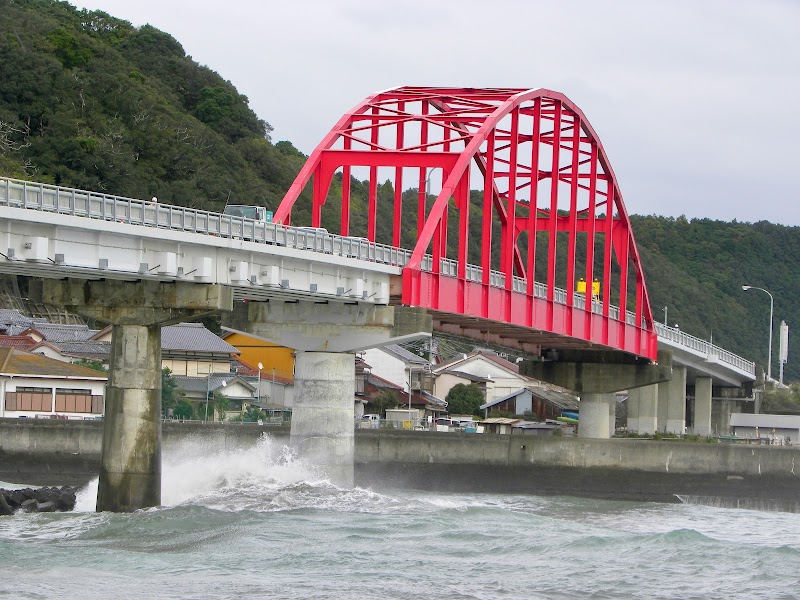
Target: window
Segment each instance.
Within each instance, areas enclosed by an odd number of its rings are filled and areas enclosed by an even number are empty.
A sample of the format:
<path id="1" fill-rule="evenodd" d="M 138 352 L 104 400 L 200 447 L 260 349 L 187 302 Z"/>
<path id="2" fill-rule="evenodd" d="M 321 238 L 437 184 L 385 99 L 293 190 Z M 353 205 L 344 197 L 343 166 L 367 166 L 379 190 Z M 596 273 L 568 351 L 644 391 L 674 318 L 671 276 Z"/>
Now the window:
<path id="1" fill-rule="evenodd" d="M 6 392 L 5 409 L 11 411 L 33 411 L 50 412 L 52 409 L 52 390 L 49 388 L 27 387 L 17 387 L 15 392 Z"/>
<path id="2" fill-rule="evenodd" d="M 91 390 L 87 389 L 74 389 L 56 388 L 56 395 L 55 412 L 61 412 L 84 413 L 92 413 L 92 397 Z"/>

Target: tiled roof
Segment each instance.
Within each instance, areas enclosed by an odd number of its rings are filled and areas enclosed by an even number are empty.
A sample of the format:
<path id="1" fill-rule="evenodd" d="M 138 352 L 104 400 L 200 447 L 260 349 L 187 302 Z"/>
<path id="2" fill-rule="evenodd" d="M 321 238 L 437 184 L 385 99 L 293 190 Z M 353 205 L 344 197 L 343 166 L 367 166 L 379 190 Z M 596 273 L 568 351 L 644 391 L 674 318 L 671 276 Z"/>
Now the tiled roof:
<path id="1" fill-rule="evenodd" d="M 22 350 L 27 351 L 36 346 L 37 342 L 28 336 L 13 336 L 8 335 L 4 336 L 0 336 L 0 347 L 10 347 Z"/>
<path id="2" fill-rule="evenodd" d="M 0 373 L 15 375 L 34 375 L 54 377 L 65 377 L 106 379 L 104 374 L 88 368 L 11 348 L 0 348 Z"/>
<path id="3" fill-rule="evenodd" d="M 13 335 L 17 335 L 29 329 L 32 329 L 39 333 L 45 340 L 53 342 L 78 341 L 84 341 L 92 337 L 98 331 L 89 329 L 86 325 L 70 325 L 54 324 L 43 322 L 26 325 L 11 325 L 8 332 Z"/>
<path id="4" fill-rule="evenodd" d="M 377 388 L 384 389 L 399 390 L 403 390 L 403 387 L 393 383 L 372 373 L 368 373 L 366 376 L 366 382 L 372 385 Z"/>
<path id="5" fill-rule="evenodd" d="M 101 357 L 110 358 L 110 350 L 111 344 L 108 342 L 101 342 L 90 340 L 80 341 L 59 342 L 51 344 L 59 350 L 65 355 Z"/>
<path id="6" fill-rule="evenodd" d="M 23 314 L 19 310 L 13 309 L 0 309 L 0 325 L 6 325 L 17 324 L 29 326 L 33 323 L 46 323 L 48 320 L 41 318 L 33 318 Z"/>
<path id="7" fill-rule="evenodd" d="M 204 393 L 208 390 L 212 391 L 219 391 L 223 388 L 222 381 L 229 385 L 231 381 L 235 379 L 244 385 L 254 389 L 256 388 L 250 384 L 245 380 L 232 373 L 213 373 L 210 377 L 210 383 L 207 377 L 203 376 L 198 377 L 178 376 L 174 376 L 173 378 L 178 388 L 182 389 L 187 392 Z"/>
<path id="8" fill-rule="evenodd" d="M 393 355 L 397 358 L 408 364 L 414 364 L 425 365 L 429 364 L 427 360 L 407 350 L 401 346 L 396 344 L 390 344 L 380 348 L 382 350 Z"/>
<path id="9" fill-rule="evenodd" d="M 451 367 L 461 363 L 466 362 L 476 357 L 482 357 L 509 371 L 519 374 L 519 366 L 501 357 L 496 353 L 485 350 L 478 350 L 440 363 L 433 368 L 434 372 L 439 372 L 447 370 Z"/>
<path id="10" fill-rule="evenodd" d="M 579 402 L 576 396 L 568 393 L 539 387 L 529 387 L 525 388 L 521 388 L 505 396 L 494 399 L 480 406 L 481 409 L 487 409 L 519 395 L 527 389 L 533 396 L 540 398 L 552 406 L 557 410 L 570 410 L 575 411 L 579 410 Z"/>
<path id="11" fill-rule="evenodd" d="M 181 323 L 176 325 L 162 327 L 161 338 L 162 351 L 183 351 L 208 352 L 240 355 L 240 351 L 207 329 L 200 323 Z"/>

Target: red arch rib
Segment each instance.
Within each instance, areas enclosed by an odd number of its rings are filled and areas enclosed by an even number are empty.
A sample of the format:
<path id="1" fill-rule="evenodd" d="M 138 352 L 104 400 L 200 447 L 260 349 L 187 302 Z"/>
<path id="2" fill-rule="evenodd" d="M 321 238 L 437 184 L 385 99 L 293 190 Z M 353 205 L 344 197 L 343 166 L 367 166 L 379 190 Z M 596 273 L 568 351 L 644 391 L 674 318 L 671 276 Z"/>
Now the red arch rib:
<path id="1" fill-rule="evenodd" d="M 286 224 L 301 192 L 313 177 L 312 225 L 319 226 L 335 170 L 343 168 L 341 234 L 349 235 L 350 169 L 360 166 L 369 170 L 367 235 L 371 240 L 397 244 L 401 238 L 406 169 L 418 170 L 418 238 L 402 274 L 401 304 L 422 306 L 433 312 L 442 329 L 489 339 L 521 340 L 534 351 L 550 348 L 612 348 L 654 360 L 658 346 L 647 291 L 629 219 L 615 175 L 598 136 L 580 109 L 563 94 L 549 90 L 400 87 L 370 96 L 344 115 L 315 149 L 276 212 L 275 220 Z M 483 180 L 482 248 L 479 270 L 468 264 L 469 217 L 471 162 Z M 393 228 L 391 240 L 378 240 L 380 227 L 377 216 L 380 209 L 378 168 L 393 167 Z M 431 167 L 443 169 L 442 188 L 427 211 L 428 174 Z M 501 227 L 499 264 L 492 241 L 492 227 Z M 450 213 L 459 218 L 456 230 L 448 225 Z M 535 284 L 537 261 L 543 284 Z M 594 295 L 592 282 L 596 278 L 600 290 Z M 456 260 L 444 261 L 455 248 Z M 546 239 L 546 250 L 534 241 Z M 586 245 L 585 258 L 578 250 Z"/>

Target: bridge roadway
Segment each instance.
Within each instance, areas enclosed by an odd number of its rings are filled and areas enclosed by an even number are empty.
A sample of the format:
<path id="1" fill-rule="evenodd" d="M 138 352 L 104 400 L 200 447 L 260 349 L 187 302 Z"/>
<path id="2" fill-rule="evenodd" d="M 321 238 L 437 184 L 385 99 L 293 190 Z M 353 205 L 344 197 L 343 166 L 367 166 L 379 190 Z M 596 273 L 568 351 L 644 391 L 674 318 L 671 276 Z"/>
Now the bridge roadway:
<path id="1" fill-rule="evenodd" d="M 298 350 L 296 365 L 297 398 L 327 393 L 310 403 L 309 414 L 318 415 L 319 403 L 331 395 L 351 400 L 327 414 L 322 430 L 317 416 L 311 429 L 296 435 L 322 456 L 335 456 L 346 468 L 340 481 L 352 482 L 352 435 L 340 445 L 324 446 L 333 435 L 324 428 L 336 421 L 346 430 L 352 414 L 352 353 L 360 349 L 430 334 L 431 327 L 453 333 L 453 321 L 434 310 L 426 328 L 415 322 L 398 334 L 395 303 L 404 265 L 411 259 L 411 251 L 310 228 L 285 226 L 199 210 L 60 187 L 0 178 L 0 272 L 33 276 L 52 281 L 50 297 L 114 325 L 111 375 L 107 396 L 107 421 L 109 429 L 133 428 L 128 434 L 134 440 L 152 413 L 160 393 L 160 379 L 141 384 L 151 372 L 158 373 L 156 324 L 195 317 L 218 309 L 233 310 L 229 329 L 247 332 Z M 613 377 L 615 388 L 588 389 L 585 382 L 594 379 L 587 369 L 573 381 L 584 381 L 573 387 L 582 397 L 582 430 L 589 437 L 608 437 L 613 429 L 613 403 L 606 391 L 637 388 L 629 397 L 629 428 L 648 433 L 660 429 L 683 434 L 685 426 L 686 383 L 694 383 L 696 432 L 711 432 L 712 387 L 740 386 L 755 381 L 755 365 L 721 348 L 674 329 L 658 325 L 658 346 L 672 351 L 672 370 L 664 366 L 655 379 Z M 124 471 L 132 456 L 125 454 L 109 459 L 110 497 L 101 502 L 105 485 L 102 470 L 98 508 L 126 510 L 160 503 L 160 489 L 147 491 L 148 497 L 130 498 L 160 477 L 160 433 L 152 432 L 158 439 L 148 463 L 134 475 Z M 109 411 L 124 403 L 138 403 L 139 416 L 131 421 L 128 409 L 111 418 Z M 456 276 L 456 261 L 441 259 L 441 273 Z M 481 267 L 469 266 L 465 275 L 470 281 L 482 281 Z M 505 289 L 505 275 L 492 271 L 491 286 Z M 567 291 L 554 288 L 555 303 L 567 304 Z M 515 276 L 512 289 L 524 293 L 528 282 Z M 547 286 L 535 283 L 535 297 L 547 299 Z M 306 409 L 298 405 L 291 436 L 304 420 L 298 416 Z M 533 351 L 544 349 L 533 344 L 520 344 L 517 349 Z M 424 257 L 422 270 L 432 271 L 432 256 Z M 136 368 L 115 370 L 115 359 Z M 91 282 L 89 288 L 71 285 L 76 279 Z M 610 306 L 610 318 L 619 320 L 619 310 Z M 626 312 L 626 323 L 636 324 L 635 314 Z M 573 304 L 582 309 L 583 298 L 576 297 Z M 570 340 L 559 340 L 569 351 Z"/>
<path id="2" fill-rule="evenodd" d="M 392 285 L 411 255 L 409 250 L 369 242 L 362 238 L 335 236 L 320 229 L 287 226 L 187 208 L 5 178 L 0 178 L 0 212 L 5 238 L 2 272 L 41 277 L 170 281 L 223 284 L 232 288 L 234 300 L 307 299 L 315 301 L 385 305 L 390 303 Z M 690 383 L 696 376 L 711 377 L 715 386 L 736 387 L 755 380 L 755 364 L 711 343 L 671 327 L 656 323 L 660 347 L 673 351 L 673 364 L 686 368 Z M 492 271 L 491 284 L 503 288 L 506 276 Z M 535 296 L 546 299 L 547 285 L 536 283 Z M 455 272 L 455 261 L 444 259 L 442 273 Z M 480 267 L 468 268 L 468 278 L 481 281 Z M 555 301 L 566 304 L 566 291 L 556 288 Z M 525 280 L 515 277 L 515 287 L 525 290 Z M 430 271 L 432 258 L 427 255 L 424 267 Z M 611 315 L 619 319 L 619 311 L 612 306 Z M 636 316 L 629 311 L 626 318 L 632 323 Z M 582 308 L 582 297 L 575 297 L 576 304 Z"/>

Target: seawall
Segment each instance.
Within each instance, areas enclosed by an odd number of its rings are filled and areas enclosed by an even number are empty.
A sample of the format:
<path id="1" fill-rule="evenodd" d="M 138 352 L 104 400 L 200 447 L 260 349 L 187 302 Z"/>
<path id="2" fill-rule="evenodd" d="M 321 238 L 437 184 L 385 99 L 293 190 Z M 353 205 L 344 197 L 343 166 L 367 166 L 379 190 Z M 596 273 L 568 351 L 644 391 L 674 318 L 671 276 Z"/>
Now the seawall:
<path id="1" fill-rule="evenodd" d="M 356 485 L 378 489 L 405 488 L 446 491 L 551 494 L 666 502 L 684 501 L 731 506 L 800 511 L 800 447 L 755 446 L 628 439 L 592 440 L 578 438 L 375 430 L 355 430 Z M 99 470 L 103 422 L 0 419 L 0 480 L 35 485 L 80 485 L 95 477 Z M 233 424 L 167 423 L 163 425 L 163 450 L 186 441 L 202 441 L 202 450 L 210 453 L 252 446 L 262 433 L 288 441 L 288 428 Z"/>

